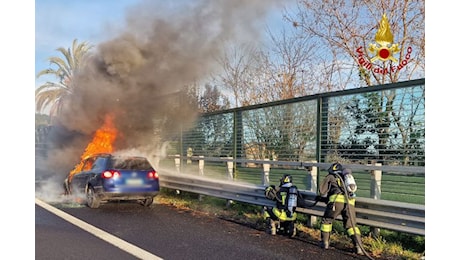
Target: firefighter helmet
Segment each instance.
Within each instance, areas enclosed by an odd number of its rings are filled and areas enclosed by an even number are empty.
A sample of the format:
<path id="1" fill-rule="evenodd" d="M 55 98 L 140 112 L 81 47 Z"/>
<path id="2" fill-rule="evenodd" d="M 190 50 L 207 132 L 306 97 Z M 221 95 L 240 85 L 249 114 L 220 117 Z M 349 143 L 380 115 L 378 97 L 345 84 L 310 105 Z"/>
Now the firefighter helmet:
<path id="1" fill-rule="evenodd" d="M 292 183 L 292 176 L 288 174 L 284 174 L 282 178 L 280 180 L 280 186 L 288 183 Z"/>
<path id="2" fill-rule="evenodd" d="M 334 163 L 330 166 L 328 170 L 329 174 L 334 174 L 334 173 L 338 174 L 342 174 L 343 168 L 341 164 L 337 162 L 335 163 Z"/>

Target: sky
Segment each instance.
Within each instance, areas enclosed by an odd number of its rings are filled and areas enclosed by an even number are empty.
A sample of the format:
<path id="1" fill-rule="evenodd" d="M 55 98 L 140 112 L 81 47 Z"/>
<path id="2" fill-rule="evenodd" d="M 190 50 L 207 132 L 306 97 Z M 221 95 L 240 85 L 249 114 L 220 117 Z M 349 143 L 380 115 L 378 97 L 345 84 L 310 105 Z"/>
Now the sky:
<path id="1" fill-rule="evenodd" d="M 284 6 L 293 0 L 199 0 L 191 1 L 187 0 L 165 1 L 158 0 L 106 1 L 85 0 L 73 1 L 38 0 L 35 6 L 35 74 L 50 67 L 47 58 L 52 57 L 62 57 L 61 53 L 55 50 L 59 47 L 70 48 L 74 39 L 87 42 L 94 46 L 85 66 L 72 76 L 72 83 L 79 87 L 72 89 L 72 98 L 65 101 L 59 114 L 54 118 L 53 125 L 62 131 L 52 131 L 48 139 L 59 144 L 60 151 L 48 156 L 49 171 L 60 173 L 66 172 L 85 149 L 95 131 L 101 127 L 109 115 L 113 119 L 113 123 L 122 138 L 117 138 L 114 144 L 118 151 L 135 147 L 144 153 L 151 154 L 162 147 L 161 138 L 156 138 L 156 143 L 152 141 L 154 133 L 171 134 L 176 130 L 192 125 L 198 113 L 197 107 L 188 107 L 189 103 L 181 104 L 181 111 L 176 108 L 174 102 L 155 102 L 176 93 L 192 82 L 204 82 L 216 69 L 216 57 L 220 57 L 224 50 L 225 43 L 262 42 L 266 36 L 266 28 L 281 26 Z M 39 77 L 35 82 L 36 87 L 46 82 L 59 80 L 54 78 Z M 161 121 L 151 119 L 164 117 L 169 119 L 167 126 Z M 70 138 L 70 133 L 79 133 L 74 135 Z M 180 112 L 187 111 L 186 115 Z"/>
<path id="2" fill-rule="evenodd" d="M 48 58 L 54 56 L 60 56 L 60 53 L 55 50 L 59 47 L 71 47 L 73 39 L 78 39 L 79 42 L 86 41 L 94 45 L 110 39 L 115 35 L 117 31 L 125 26 L 126 11 L 143 2 L 142 0 L 118 0 L 114 1 L 98 0 L 85 0 L 73 1 L 51 0 L 37 0 L 35 3 L 35 74 L 44 69 L 49 68 Z M 283 26 L 282 15 L 282 5 L 277 5 L 264 22 L 273 26 L 277 27 Z M 38 86 L 53 78 L 45 77 L 41 77 L 35 81 Z M 173 3 L 179 3 L 185 1 L 177 0 Z M 293 2 L 292 0 L 278 2 Z"/>
<path id="3" fill-rule="evenodd" d="M 142 1 L 140 0 L 118 0 L 114 1 L 102 0 L 82 0 L 74 1 L 52 0 L 37 0 L 34 7 L 25 11 L 22 5 L 16 1 L 13 5 L 17 12 L 24 15 L 16 19 L 15 25 L 22 25 L 22 17 L 26 17 L 27 25 L 17 30 L 11 30 L 7 25 L 11 22 L 8 18 L 9 9 L 3 9 L 4 26 L 8 28 L 10 37 L 20 36 L 26 44 L 28 50 L 23 54 L 30 61 L 34 51 L 35 62 L 31 64 L 35 76 L 38 71 L 49 67 L 46 58 L 57 55 L 55 48 L 60 47 L 69 47 L 75 38 L 97 44 L 111 37 L 111 32 L 124 25 L 124 13 L 127 8 Z M 427 66 L 426 70 L 427 100 L 427 158 L 432 164 L 436 164 L 437 151 L 444 151 L 445 145 L 452 142 L 447 134 L 437 134 L 446 132 L 438 127 L 445 125 L 446 120 L 441 120 L 442 111 L 459 110 L 454 107 L 449 107 L 458 103 L 456 95 L 441 95 L 456 90 L 457 80 L 452 81 L 450 75 L 457 75 L 456 52 L 454 47 L 456 42 L 454 30 L 447 30 L 451 24 L 458 24 L 457 18 L 457 9 L 444 3 L 440 5 L 432 0 L 426 0 L 426 32 Z M 30 111 L 34 104 L 33 90 L 29 92 L 27 102 L 17 100 L 15 103 L 26 104 L 26 111 Z M 444 171 L 439 168 L 434 169 L 428 164 L 429 174 L 437 173 L 442 174 L 449 173 L 449 168 Z M 15 81 L 24 78 L 24 73 L 14 70 L 16 74 L 8 76 Z M 457 159 L 446 153 L 438 162 L 451 162 Z M 10 48 L 6 48 L 6 52 L 11 49 L 17 49 L 17 41 L 6 41 Z M 18 91 L 17 96 L 24 95 L 25 90 L 30 83 L 26 82 Z M 31 75 L 26 77 L 34 80 L 35 87 L 42 82 Z M 273 15 L 273 23 L 279 22 L 281 16 Z M 433 213 L 434 204 L 427 199 Z M 437 235 L 427 231 L 433 239 Z M 448 195 L 440 194 L 443 199 L 445 201 Z M 430 184 L 438 178 L 431 178 Z M 431 190 L 427 187 L 428 198 Z M 32 124 L 28 131 L 32 132 Z M 12 66 L 20 66 L 21 63 Z"/>
<path id="4" fill-rule="evenodd" d="M 94 45 L 109 38 L 110 34 L 108 31 L 124 24 L 124 13 L 127 8 L 142 1 L 140 0 L 124 0 L 110 1 L 109 5 L 107 1 L 82 0 L 76 1 L 44 0 L 37 0 L 35 3 L 35 74 L 44 69 L 50 68 L 47 59 L 52 56 L 60 56 L 60 53 L 55 50 L 59 47 L 63 47 L 67 48 L 71 46 L 74 39 L 78 39 L 79 42 L 87 41 Z"/>
<path id="5" fill-rule="evenodd" d="M 104 115 L 115 114 L 115 127 L 123 133 L 125 144 L 116 144 L 118 149 L 130 145 L 143 144 L 151 137 L 152 129 L 159 129 L 158 125 L 153 125 L 151 111 L 161 111 L 162 116 L 175 111 L 172 107 L 168 108 L 153 100 L 181 90 L 191 82 L 202 82 L 216 70 L 216 58 L 223 54 L 225 42 L 261 42 L 266 36 L 266 27 L 279 27 L 282 23 L 283 8 L 288 4 L 295 3 L 291 0 L 197 0 L 193 1 L 181 0 L 172 1 L 148 0 L 95 1 L 91 0 L 68 1 L 48 0 L 35 1 L 35 74 L 45 69 L 57 67 L 46 60 L 51 57 L 63 57 L 56 49 L 60 47 L 70 48 L 74 39 L 93 45 L 92 54 L 84 67 L 80 68 L 79 73 L 73 75 L 72 82 L 80 87 L 72 89 L 72 99 L 67 100 L 53 124 L 63 127 L 67 130 L 89 135 L 98 129 L 102 124 Z M 177 119 L 172 121 L 183 124 L 194 120 L 194 115 L 189 114 L 187 118 L 175 118 L 181 116 L 177 113 L 168 117 Z M 37 78 L 35 82 L 36 88 L 48 81 L 59 80 L 50 76 Z M 68 144 L 78 151 L 84 148 L 79 146 L 87 144 L 88 140 L 78 140 L 78 144 Z M 70 141 L 65 137 L 56 137 L 61 144 Z M 79 158 L 69 154 L 67 158 Z"/>
<path id="6" fill-rule="evenodd" d="M 2 83 L 4 83 L 5 99 L 1 103 L 3 120 L 7 126 L 1 128 L 1 133 L 8 158 L 8 163 L 2 166 L 5 174 L 13 174 L 12 179 L 17 178 L 18 182 L 13 181 L 15 185 L 3 185 L 0 193 L 5 200 L 0 218 L 3 232 L 8 235 L 7 241 L 1 253 L 0 258 L 9 258 L 13 255 L 18 258 L 33 259 L 35 242 L 34 235 L 35 195 L 34 168 L 35 152 L 34 145 L 35 94 L 35 88 L 44 82 L 46 78 L 36 80 L 36 73 L 49 67 L 48 57 L 58 56 L 57 47 L 70 47 L 74 39 L 90 42 L 95 45 L 113 37 L 112 33 L 124 25 L 125 11 L 142 0 L 47 0 L 25 1 L 10 1 L 0 9 L 2 39 L 0 43 Z M 282 19 L 275 14 L 275 19 Z"/>
<path id="7" fill-rule="evenodd" d="M 2 59 L 1 68 L 4 84 L 3 93 L 9 97 L 2 102 L 3 119 L 9 127 L 1 127 L 7 155 L 25 155 L 33 161 L 34 155 L 33 142 L 34 144 L 34 115 L 31 111 L 35 108 L 34 88 L 40 83 L 34 78 L 37 72 L 48 67 L 47 57 L 57 55 L 56 48 L 70 46 L 74 38 L 97 43 L 110 38 L 110 31 L 123 25 L 124 10 L 141 0 L 118 0 L 114 1 L 104 0 L 39 0 L 35 1 L 11 1 L 0 10 L 2 38 L 0 51 Z M 458 102 L 456 91 L 458 79 L 454 78 L 458 74 L 457 55 L 455 50 L 456 34 L 453 25 L 458 24 L 458 9 L 454 5 L 455 1 L 448 1 L 438 4 L 433 0 L 426 0 L 426 32 L 427 66 L 426 71 L 427 113 L 426 117 L 427 135 L 427 175 L 434 176 L 427 186 L 427 204 L 429 220 L 427 236 L 428 255 L 435 255 L 433 249 L 438 237 L 443 237 L 442 229 L 438 229 L 441 220 L 432 216 L 436 211 L 448 206 L 449 194 L 436 188 L 452 172 L 451 163 L 457 160 L 455 150 L 445 149 L 449 147 L 456 148 L 456 132 L 447 129 L 457 129 L 446 124 L 450 123 L 450 115 L 445 111 L 459 111 L 455 106 Z M 34 222 L 29 220 L 25 221 L 21 216 L 34 217 L 33 199 L 34 195 L 34 183 L 30 182 L 23 190 L 27 192 L 19 194 L 17 189 L 11 186 L 1 190 L 3 198 L 10 198 L 12 193 L 19 195 L 14 200 L 6 199 L 3 207 L 9 207 L 10 214 L 2 214 L 1 221 L 5 227 L 4 231 L 8 234 L 8 244 L 29 248 L 34 248 L 34 236 L 23 237 L 34 229 Z M 34 163 L 24 163 L 24 156 L 9 156 L 8 161 L 10 166 L 3 168 L 5 174 L 11 173 L 33 178 Z M 0 254 L 7 256 L 20 254 L 16 247 L 8 247 Z M 443 248 L 455 248 L 454 239 L 442 239 Z M 25 250 L 30 257 L 33 250 Z M 24 214 L 16 214 L 25 210 L 30 212 Z M 448 229 L 456 229 L 452 223 Z"/>

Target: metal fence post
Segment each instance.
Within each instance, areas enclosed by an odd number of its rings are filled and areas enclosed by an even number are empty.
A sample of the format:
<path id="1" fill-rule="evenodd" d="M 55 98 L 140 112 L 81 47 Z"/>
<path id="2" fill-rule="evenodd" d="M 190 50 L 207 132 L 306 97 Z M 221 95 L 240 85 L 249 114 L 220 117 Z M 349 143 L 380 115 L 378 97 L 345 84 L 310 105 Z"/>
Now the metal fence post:
<path id="1" fill-rule="evenodd" d="M 381 187 L 382 171 L 380 170 L 372 170 L 371 173 L 371 181 L 370 194 L 371 198 L 378 200 L 382 199 L 381 198 Z M 380 228 L 376 227 L 371 227 L 371 231 L 372 235 L 376 238 L 379 237 L 380 232 Z M 380 163 L 376 163 L 373 165 L 378 166 L 382 166 L 382 164 Z"/>
<path id="2" fill-rule="evenodd" d="M 204 175 L 204 156 L 199 156 L 200 160 L 199 161 L 199 175 L 202 176 Z"/>
<path id="3" fill-rule="evenodd" d="M 269 180 L 270 164 L 263 163 L 263 170 L 262 185 L 266 187 L 270 186 Z M 264 161 L 269 161 L 269 159 L 264 159 Z"/>
<path id="4" fill-rule="evenodd" d="M 307 179 L 306 188 L 310 190 L 311 192 L 315 192 L 316 194 L 318 183 L 317 185 L 318 168 L 319 167 L 309 166 L 305 168 L 307 173 Z M 313 227 L 313 226 L 317 221 L 317 217 L 313 215 L 307 215 L 306 223 L 307 227 Z M 314 160 L 316 161 L 312 161 L 310 162 L 315 163 L 318 161 Z"/>

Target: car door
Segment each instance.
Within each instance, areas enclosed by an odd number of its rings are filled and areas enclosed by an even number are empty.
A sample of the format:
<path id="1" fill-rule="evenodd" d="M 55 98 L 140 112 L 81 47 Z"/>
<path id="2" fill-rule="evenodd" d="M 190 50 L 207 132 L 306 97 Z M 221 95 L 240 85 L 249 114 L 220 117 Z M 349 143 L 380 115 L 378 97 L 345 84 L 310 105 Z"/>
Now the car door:
<path id="1" fill-rule="evenodd" d="M 90 157 L 84 160 L 80 170 L 78 173 L 74 175 L 72 182 L 72 187 L 82 193 L 86 193 L 86 186 L 88 182 L 91 177 L 91 169 L 93 165 L 96 158 L 97 157 Z"/>
<path id="2" fill-rule="evenodd" d="M 91 166 L 89 164 L 88 167 L 92 167 L 86 172 L 87 174 L 87 183 L 89 183 L 94 187 L 102 185 L 102 181 L 101 183 L 102 178 L 101 176 L 107 166 L 108 157 L 106 156 L 102 156 L 95 158 Z"/>

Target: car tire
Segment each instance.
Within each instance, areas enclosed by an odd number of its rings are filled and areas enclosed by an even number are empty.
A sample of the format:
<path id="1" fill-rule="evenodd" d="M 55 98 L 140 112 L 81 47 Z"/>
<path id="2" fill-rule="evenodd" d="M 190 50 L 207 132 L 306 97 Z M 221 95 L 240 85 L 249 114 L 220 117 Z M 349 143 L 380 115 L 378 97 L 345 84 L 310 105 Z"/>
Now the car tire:
<path id="1" fill-rule="evenodd" d="M 141 201 L 141 205 L 143 205 L 145 207 L 152 207 L 153 205 L 154 197 L 149 197 L 145 198 L 145 199 Z"/>
<path id="2" fill-rule="evenodd" d="M 94 187 L 89 186 L 87 189 L 86 193 L 87 205 L 91 208 L 99 208 L 100 204 L 100 200 L 97 196 L 93 188 Z"/>

